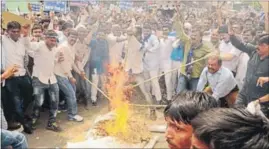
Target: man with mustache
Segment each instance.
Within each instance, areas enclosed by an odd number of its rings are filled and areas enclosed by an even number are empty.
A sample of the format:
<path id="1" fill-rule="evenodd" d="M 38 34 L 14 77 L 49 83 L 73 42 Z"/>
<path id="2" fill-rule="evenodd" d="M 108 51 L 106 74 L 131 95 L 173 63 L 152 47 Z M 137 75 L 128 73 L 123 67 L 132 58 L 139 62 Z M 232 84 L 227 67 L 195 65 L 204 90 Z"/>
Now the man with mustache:
<path id="1" fill-rule="evenodd" d="M 247 104 L 255 100 L 259 100 L 266 97 L 268 93 L 269 88 L 269 84 L 268 82 L 258 87 L 257 82 L 260 77 L 268 77 L 269 71 L 268 65 L 269 61 L 269 35 L 267 34 L 262 35 L 258 41 L 258 46 L 255 46 L 249 43 L 244 43 L 239 40 L 234 34 L 233 30 L 229 26 L 229 31 L 231 43 L 239 50 L 248 54 L 250 58 L 248 62 L 247 71 L 245 78 L 245 81 L 241 91 L 239 93 L 236 101 L 236 105 L 239 106 L 247 106 Z M 268 108 L 269 102 L 264 102 L 266 103 L 261 103 L 261 108 L 264 113 L 268 116 L 269 114 L 269 110 Z"/>
<path id="2" fill-rule="evenodd" d="M 190 92 L 185 92 L 181 94 L 178 94 L 170 104 L 166 107 L 164 111 L 164 115 L 167 125 L 167 127 L 165 135 L 169 148 L 174 149 L 187 149 L 191 147 L 191 140 L 193 129 L 191 124 L 191 120 L 197 115 L 202 112 L 212 108 L 214 108 L 218 106 L 216 99 L 215 99 L 211 96 L 205 93 L 200 92 L 196 92 L 188 91 Z"/>
<path id="3" fill-rule="evenodd" d="M 219 56 L 213 55 L 208 58 L 208 62 L 207 66 L 203 71 L 200 77 L 197 88 L 197 91 L 203 91 L 207 83 L 210 86 L 204 91 L 212 95 L 213 97 L 219 101 L 221 107 L 223 107 L 227 106 L 226 100 L 230 99 L 233 92 L 237 92 L 239 90 L 238 89 L 235 78 L 233 76 L 232 72 L 228 69 L 222 66 L 222 61 Z M 233 104 L 231 103 L 233 102 L 229 103 L 227 104 Z"/>

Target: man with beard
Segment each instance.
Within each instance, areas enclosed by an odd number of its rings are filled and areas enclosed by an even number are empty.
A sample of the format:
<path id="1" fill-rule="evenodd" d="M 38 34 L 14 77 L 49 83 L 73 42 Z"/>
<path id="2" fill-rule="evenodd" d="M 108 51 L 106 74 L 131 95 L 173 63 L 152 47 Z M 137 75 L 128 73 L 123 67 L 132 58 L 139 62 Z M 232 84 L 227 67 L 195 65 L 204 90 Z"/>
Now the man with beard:
<path id="1" fill-rule="evenodd" d="M 233 75 L 230 70 L 222 66 L 222 60 L 218 57 L 220 56 L 213 56 L 215 55 L 208 57 L 208 61 L 207 66 L 203 71 L 200 77 L 197 87 L 197 91 L 203 91 L 207 83 L 210 86 L 204 91 L 212 95 L 215 99 L 219 101 L 221 107 L 225 107 L 227 103 L 226 104 L 226 101 L 232 101 L 227 104 L 232 105 L 235 100 L 235 95 L 232 100 L 231 98 L 233 93 L 238 91 L 238 86 L 237 88 L 235 77 L 234 79 Z"/>
<path id="2" fill-rule="evenodd" d="M 200 92 L 196 92 L 188 91 L 190 92 L 185 92 L 176 96 L 170 104 L 165 108 L 164 113 L 165 118 L 167 125 L 167 127 L 165 135 L 169 148 L 174 149 L 187 149 L 191 147 L 191 141 L 193 130 L 191 123 L 191 120 L 197 115 L 202 112 L 212 108 L 216 108 L 218 105 L 216 99 L 215 99 L 211 96 L 205 93 Z"/>
<path id="3" fill-rule="evenodd" d="M 234 34 L 233 30 L 229 26 L 229 31 L 231 42 L 237 49 L 248 54 L 250 58 L 248 62 L 247 71 L 245 79 L 244 84 L 241 91 L 239 93 L 236 101 L 236 105 L 239 106 L 245 106 L 249 103 L 255 100 L 258 100 L 267 96 L 269 88 L 269 84 L 268 82 L 266 83 L 262 86 L 257 86 L 257 82 L 260 77 L 268 77 L 269 71 L 268 67 L 269 59 L 269 35 L 267 34 L 262 35 L 258 41 L 258 46 L 255 46 L 251 44 L 241 42 Z M 266 102 L 261 104 L 261 108 L 264 113 L 268 116 L 269 115 L 269 111 L 268 106 L 269 102 Z"/>

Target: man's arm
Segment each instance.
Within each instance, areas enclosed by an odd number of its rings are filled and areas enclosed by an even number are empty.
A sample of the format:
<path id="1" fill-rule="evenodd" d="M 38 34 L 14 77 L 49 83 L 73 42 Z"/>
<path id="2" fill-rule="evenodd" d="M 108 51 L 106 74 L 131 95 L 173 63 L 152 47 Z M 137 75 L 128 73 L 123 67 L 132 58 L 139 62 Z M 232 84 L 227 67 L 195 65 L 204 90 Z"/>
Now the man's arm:
<path id="1" fill-rule="evenodd" d="M 250 56 L 252 53 L 252 52 L 256 50 L 256 47 L 254 45 L 246 43 L 244 43 L 238 39 L 235 35 L 230 35 L 230 40 L 233 46 L 234 46 L 239 50 L 246 53 Z"/>
<path id="2" fill-rule="evenodd" d="M 259 103 L 269 102 L 269 94 L 266 95 L 262 97 L 257 100 Z"/>
<path id="3" fill-rule="evenodd" d="M 41 42 L 30 42 L 30 38 L 28 37 L 23 37 L 24 44 L 26 49 L 26 53 L 31 57 L 34 57 L 34 53 L 40 50 L 40 46 Z"/>
<path id="4" fill-rule="evenodd" d="M 208 70 L 207 67 L 205 67 L 200 76 L 197 87 L 197 91 L 203 92 L 202 91 L 204 90 L 205 86 L 206 85 L 208 80 L 207 79 L 206 75 Z"/>
<path id="5" fill-rule="evenodd" d="M 239 56 L 241 53 L 241 51 L 237 50 L 234 46 L 230 53 L 224 53 L 220 54 L 221 59 L 225 61 L 231 61 L 233 58 L 238 57 L 239 57 Z"/>

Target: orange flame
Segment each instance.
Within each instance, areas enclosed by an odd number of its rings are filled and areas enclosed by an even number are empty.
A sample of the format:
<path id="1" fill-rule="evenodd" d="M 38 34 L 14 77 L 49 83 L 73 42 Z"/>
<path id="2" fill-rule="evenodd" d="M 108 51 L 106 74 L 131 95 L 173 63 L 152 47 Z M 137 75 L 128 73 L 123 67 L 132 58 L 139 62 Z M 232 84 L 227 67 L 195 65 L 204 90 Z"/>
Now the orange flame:
<path id="1" fill-rule="evenodd" d="M 109 135 L 114 136 L 112 135 L 117 135 L 121 134 L 123 135 L 127 133 L 128 128 L 127 124 L 128 118 L 130 114 L 129 107 L 129 103 L 128 99 L 130 94 L 130 89 L 123 88 L 128 81 L 128 75 L 120 65 L 116 64 L 112 64 L 108 66 L 108 71 L 109 75 L 107 83 L 105 87 L 106 87 L 107 92 L 110 99 L 110 103 L 111 109 L 115 112 L 116 116 L 116 120 L 108 124 L 105 128 Z"/>

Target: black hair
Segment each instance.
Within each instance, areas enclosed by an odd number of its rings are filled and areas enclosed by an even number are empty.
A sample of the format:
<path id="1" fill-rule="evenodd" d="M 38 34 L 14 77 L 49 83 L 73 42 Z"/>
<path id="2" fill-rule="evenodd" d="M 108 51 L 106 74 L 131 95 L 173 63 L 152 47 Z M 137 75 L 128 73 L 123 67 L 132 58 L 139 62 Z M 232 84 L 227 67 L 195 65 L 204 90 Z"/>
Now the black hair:
<path id="1" fill-rule="evenodd" d="M 46 18 L 47 19 L 43 19 L 39 22 L 42 24 L 46 22 L 49 23 L 50 23 L 50 19 Z"/>
<path id="2" fill-rule="evenodd" d="M 78 36 L 78 32 L 76 30 L 72 29 L 68 32 L 68 36 L 73 35 L 74 36 Z"/>
<path id="3" fill-rule="evenodd" d="M 217 100 L 213 97 L 212 96 L 207 94 L 208 93 L 198 92 L 189 91 L 178 94 L 174 97 L 172 102 L 169 104 L 167 106 L 164 111 L 164 116 L 167 117 L 171 118 L 173 121 L 182 122 L 186 124 L 190 124 L 192 119 L 201 112 L 218 106 Z"/>
<path id="4" fill-rule="evenodd" d="M 47 37 L 53 37 L 57 38 L 58 34 L 53 30 L 48 30 L 43 34 Z"/>
<path id="5" fill-rule="evenodd" d="M 63 20 L 59 20 L 58 25 L 62 25 L 67 22 Z"/>
<path id="6" fill-rule="evenodd" d="M 269 34 L 263 34 L 259 37 L 261 38 L 258 40 L 258 45 L 263 44 L 269 45 Z"/>
<path id="7" fill-rule="evenodd" d="M 151 29 L 151 27 L 149 23 L 145 23 L 143 26 L 143 29 Z"/>
<path id="8" fill-rule="evenodd" d="M 43 29 L 42 25 L 38 24 L 34 24 L 31 30 L 31 33 L 33 33 L 33 30 L 40 29 L 41 29 L 42 32 L 43 30 Z"/>
<path id="9" fill-rule="evenodd" d="M 253 19 L 249 18 L 246 18 L 244 21 L 245 24 L 247 21 L 251 21 L 253 25 Z"/>
<path id="10" fill-rule="evenodd" d="M 256 35 L 256 30 L 250 29 L 246 29 L 248 30 L 244 30 L 243 33 L 244 34 L 248 32 L 250 32 L 253 37 Z"/>
<path id="11" fill-rule="evenodd" d="M 21 29 L 21 26 L 19 22 L 15 21 L 10 21 L 12 22 L 8 22 L 7 26 L 7 30 L 14 29 Z"/>
<path id="12" fill-rule="evenodd" d="M 66 22 L 62 25 L 62 29 L 63 31 L 69 28 L 73 28 L 73 25 L 70 23 Z"/>
<path id="13" fill-rule="evenodd" d="M 194 134 L 198 139 L 206 144 L 211 148 L 222 149 L 248 149 L 252 148 L 263 149 L 269 149 L 269 122 L 266 118 L 259 115 L 253 115 L 245 109 L 241 108 L 214 108 L 216 109 L 211 109 L 200 114 L 191 121 L 192 126 L 194 130 Z"/>
<path id="14" fill-rule="evenodd" d="M 196 26 L 195 24 L 192 28 L 192 32 L 198 32 L 199 36 L 202 38 L 204 34 L 202 30 L 202 27 L 201 26 L 196 24 Z"/>

